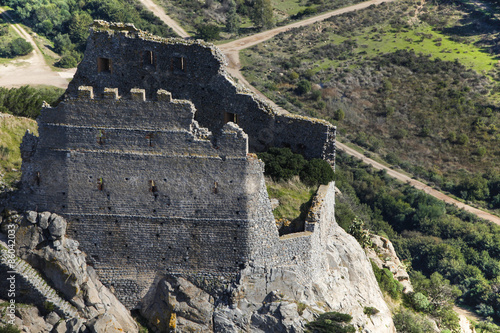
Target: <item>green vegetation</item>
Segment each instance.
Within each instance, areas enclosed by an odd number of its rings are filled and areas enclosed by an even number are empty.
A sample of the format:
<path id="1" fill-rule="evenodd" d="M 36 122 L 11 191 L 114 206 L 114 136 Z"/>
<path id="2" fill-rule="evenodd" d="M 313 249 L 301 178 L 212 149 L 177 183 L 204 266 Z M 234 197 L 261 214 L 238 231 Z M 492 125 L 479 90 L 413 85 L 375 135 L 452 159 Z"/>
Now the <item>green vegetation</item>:
<path id="1" fill-rule="evenodd" d="M 332 181 L 334 177 L 333 169 L 331 167 L 326 161 L 319 159 L 312 159 L 309 161 L 305 160 L 303 156 L 299 154 L 295 154 L 288 148 L 277 148 L 273 147 L 268 150 L 268 152 L 258 153 L 258 157 L 265 163 L 265 174 L 269 176 L 276 181 L 282 180 L 286 181 L 295 176 L 299 176 L 302 182 L 311 186 L 315 186 L 323 184 L 325 185 Z"/>
<path id="2" fill-rule="evenodd" d="M 376 264 L 372 260 L 372 268 L 378 283 L 382 291 L 386 292 L 392 298 L 396 300 L 400 299 L 403 291 L 403 286 L 398 281 L 393 278 L 393 274 L 386 268 L 382 269 L 379 269 Z"/>
<path id="3" fill-rule="evenodd" d="M 272 179 L 266 178 L 266 183 L 268 194 L 271 199 L 278 199 L 279 205 L 273 211 L 274 216 L 277 221 L 280 234 L 294 232 L 303 231 L 304 222 L 311 205 L 312 200 L 317 190 L 317 186 L 308 186 L 303 183 L 296 177 L 286 181 L 273 181 Z"/>
<path id="4" fill-rule="evenodd" d="M 33 49 L 30 43 L 25 40 L 15 33 L 13 29 L 9 27 L 9 25 L 5 23 L 0 23 L 0 57 L 9 58 L 26 55 L 30 53 Z M 0 18 L 0 22 L 4 22 L 1 20 Z"/>
<path id="5" fill-rule="evenodd" d="M 0 170 L 1 186 L 11 187 L 14 182 L 20 178 L 21 159 L 19 147 L 26 130 L 29 130 L 36 135 L 37 133 L 37 126 L 35 121 L 23 117 L 36 118 L 39 114 L 44 100 L 53 106 L 65 90 L 59 88 L 51 87 L 33 88 L 28 86 L 24 86 L 20 88 L 6 88 L 0 87 Z M 15 117 L 9 115 L 21 116 Z"/>
<path id="6" fill-rule="evenodd" d="M 11 324 L 8 324 L 8 325 L 1 327 L 0 328 L 0 333 L 21 333 L 21 331 L 15 326 Z"/>
<path id="7" fill-rule="evenodd" d="M 33 134 L 37 134 L 37 126 L 36 122 L 30 119 L 5 115 L 0 115 L 0 179 L 1 187 L 6 186 L 10 187 L 14 181 L 21 179 L 20 178 L 21 156 L 19 147 L 26 130 L 30 130 Z"/>
<path id="8" fill-rule="evenodd" d="M 64 68 L 80 61 L 88 35 L 88 28 L 94 19 L 102 19 L 108 21 L 134 23 L 136 27 L 164 37 L 175 36 L 171 29 L 153 14 L 147 10 L 136 0 L 112 0 L 108 1 L 92 0 L 68 0 L 64 1 L 52 0 L 7 0 L 2 2 L 14 9 L 17 18 L 38 33 L 47 37 L 53 42 L 55 51 L 64 56 L 59 65 Z"/>
<path id="9" fill-rule="evenodd" d="M 20 88 L 8 88 L 0 87 L 0 112 L 23 117 L 27 117 L 35 119 L 40 113 L 41 108 L 44 101 L 52 105 L 56 103 L 64 92 L 64 89 L 53 87 L 47 87 L 35 88 L 28 86 L 24 86 Z"/>
<path id="10" fill-rule="evenodd" d="M 269 177 L 266 181 L 267 189 L 270 198 L 277 199 L 280 204 L 273 211 L 280 234 L 303 231 L 305 219 L 312 203 L 312 199 L 316 192 L 319 185 L 328 183 L 333 180 L 334 175 L 331 167 L 326 161 L 319 159 L 305 160 L 302 155 L 292 153 L 289 148 L 270 148 L 268 152 L 258 153 L 258 157 L 265 162 L 265 175 Z"/>
<path id="11" fill-rule="evenodd" d="M 356 217 L 363 219 L 366 227 L 370 231 L 390 238 L 400 258 L 411 264 L 411 275 L 416 294 L 406 301 L 414 310 L 439 316 L 441 324 L 452 330 L 456 321 L 450 309 L 454 300 L 475 310 L 478 314 L 496 321 L 500 321 L 500 300 L 498 296 L 500 277 L 500 226 L 479 219 L 473 215 L 457 209 L 407 185 L 403 185 L 389 177 L 382 171 L 376 171 L 351 157 L 341 153 L 337 155 L 336 184 L 343 194 L 337 196 L 336 211 L 336 219 L 343 228 L 348 230 Z M 393 297 L 398 298 L 397 284 L 393 283 L 388 278 L 380 285 Z M 384 277 L 383 271 L 375 272 L 381 282 Z"/>
<path id="12" fill-rule="evenodd" d="M 337 16 L 311 26 L 294 29 L 243 52 L 241 59 L 246 79 L 281 106 L 292 112 L 323 118 L 339 126 L 339 137 L 344 141 L 355 143 L 417 177 L 425 179 L 432 185 L 452 193 L 458 197 L 500 212 L 499 166 L 500 146 L 500 67 L 495 55 L 500 50 L 492 40 L 496 38 L 490 27 L 498 25 L 496 21 L 479 13 L 469 5 L 450 2 L 443 3 L 427 2 L 420 10 L 415 2 L 402 1 L 372 6 L 366 9 Z M 465 34 L 470 28 L 476 32 Z"/>
<path id="13" fill-rule="evenodd" d="M 184 27 L 190 33 L 195 35 L 200 26 L 207 25 L 214 25 L 220 27 L 221 33 L 218 38 L 222 40 L 233 39 L 238 36 L 249 35 L 264 29 L 269 29 L 276 25 L 284 25 L 303 18 L 331 10 L 351 5 L 362 1 L 352 0 L 345 1 L 335 0 L 331 1 L 321 0 L 211 0 L 204 1 L 190 0 L 161 0 L 160 4 L 165 8 L 166 12 Z"/>
<path id="14" fill-rule="evenodd" d="M 319 315 L 317 319 L 306 324 L 306 332 L 313 333 L 326 333 L 330 332 L 343 333 L 356 332 L 354 326 L 347 324 L 353 319 L 350 315 L 337 312 L 328 312 L 323 314 Z"/>

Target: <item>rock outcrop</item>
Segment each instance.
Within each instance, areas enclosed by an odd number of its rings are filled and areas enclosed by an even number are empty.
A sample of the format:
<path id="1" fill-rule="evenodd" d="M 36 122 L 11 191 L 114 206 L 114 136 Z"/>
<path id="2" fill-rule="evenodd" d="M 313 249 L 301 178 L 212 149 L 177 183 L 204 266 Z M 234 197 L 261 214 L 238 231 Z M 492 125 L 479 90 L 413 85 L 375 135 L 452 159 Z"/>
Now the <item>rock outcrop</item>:
<path id="1" fill-rule="evenodd" d="M 413 292 L 413 288 L 404 264 L 400 260 L 391 242 L 386 238 L 378 235 L 370 234 L 370 239 L 374 247 L 367 250 L 369 258 L 375 262 L 380 269 L 386 268 L 390 270 L 396 280 L 397 280 L 404 286 L 403 292 L 408 293 Z"/>
<path id="2" fill-rule="evenodd" d="M 30 332 L 138 332 L 138 326 L 128 311 L 117 299 L 109 289 L 102 285 L 93 268 L 86 263 L 86 255 L 78 249 L 78 242 L 65 236 L 67 221 L 60 216 L 48 212 L 38 213 L 30 211 L 25 214 L 19 214 L 13 211 L 4 211 L 2 222 L 2 230 L 9 229 L 8 223 L 16 229 L 15 245 L 16 255 L 7 251 L 6 238 L 2 243 L 2 266 L 17 273 L 17 277 L 22 283 L 18 293 L 32 293 L 31 301 L 48 313 L 41 316 L 37 308 L 23 306 L 20 310 L 16 309 L 16 325 Z M 2 290 L 0 298 L 7 299 L 8 295 Z M 23 301 L 30 301 L 30 297 L 23 296 Z"/>
<path id="3" fill-rule="evenodd" d="M 189 331 L 216 332 L 303 332 L 306 323 L 315 319 L 318 314 L 330 311 L 335 311 L 349 314 L 353 317 L 352 324 L 363 332 L 378 332 L 382 333 L 395 332 L 390 312 L 384 300 L 372 271 L 370 262 L 361 247 L 356 240 L 337 225 L 334 225 L 334 235 L 327 244 L 326 259 L 323 263 L 324 275 L 313 281 L 301 280 L 299 272 L 292 266 L 285 266 L 269 269 L 256 266 L 248 266 L 241 271 L 238 282 L 227 287 L 214 297 L 192 282 L 180 276 L 168 276 L 158 281 L 157 285 L 143 301 L 141 312 L 160 333 L 175 327 L 181 332 Z M 363 313 L 366 306 L 378 309 L 379 313 L 369 316 Z M 172 324 L 172 317 L 176 323 Z"/>

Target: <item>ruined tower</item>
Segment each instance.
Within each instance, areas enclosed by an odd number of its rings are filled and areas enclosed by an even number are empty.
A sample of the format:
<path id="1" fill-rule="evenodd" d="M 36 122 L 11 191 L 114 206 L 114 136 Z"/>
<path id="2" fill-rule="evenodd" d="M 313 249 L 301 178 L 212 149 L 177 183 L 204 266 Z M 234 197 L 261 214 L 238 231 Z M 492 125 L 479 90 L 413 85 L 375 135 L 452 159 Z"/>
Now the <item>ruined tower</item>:
<path id="1" fill-rule="evenodd" d="M 84 58 L 62 101 L 55 107 L 46 105 L 38 119 L 39 137 L 26 134 L 22 145 L 23 165 L 22 187 L 28 209 L 55 212 L 68 218 L 69 235 L 80 242 L 104 284 L 112 288 L 123 303 L 130 308 L 135 307 L 159 275 L 178 274 L 231 281 L 245 265 L 275 266 L 293 263 L 304 267 L 304 275 L 313 274 L 314 251 L 321 251 L 329 226 L 318 224 L 325 216 L 311 214 L 305 232 L 295 237 L 279 238 L 265 186 L 262 163 L 253 152 L 262 151 L 271 146 L 288 147 L 310 158 L 322 158 L 334 163 L 335 128 L 325 121 L 296 116 L 279 114 L 266 104 L 239 88 L 225 72 L 223 57 L 215 46 L 198 41 L 170 40 L 150 35 L 129 25 L 96 22 L 92 28 Z M 316 210 L 322 209 L 321 198 L 333 193 L 321 193 Z M 326 214 L 333 214 L 333 207 Z"/>

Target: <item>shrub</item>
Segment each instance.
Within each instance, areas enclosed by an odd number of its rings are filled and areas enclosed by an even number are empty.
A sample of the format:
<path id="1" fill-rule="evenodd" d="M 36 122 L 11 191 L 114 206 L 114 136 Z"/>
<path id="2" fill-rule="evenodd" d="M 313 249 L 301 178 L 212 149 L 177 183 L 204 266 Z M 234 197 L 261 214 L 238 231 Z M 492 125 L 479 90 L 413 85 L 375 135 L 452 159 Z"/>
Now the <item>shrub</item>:
<path id="1" fill-rule="evenodd" d="M 371 261 L 374 274 L 380 287 L 382 291 L 387 292 L 394 300 L 400 299 L 402 291 L 403 291 L 403 287 L 400 282 L 394 279 L 392 274 L 387 268 L 381 269 L 372 261 Z"/>
<path id="2" fill-rule="evenodd" d="M 271 177 L 274 181 L 285 180 L 285 181 L 289 180 L 294 176 L 299 175 L 302 182 L 308 185 L 314 186 L 312 185 L 327 184 L 334 179 L 334 175 L 333 170 L 330 165 L 326 161 L 319 159 L 313 159 L 309 161 L 305 160 L 303 156 L 299 154 L 295 154 L 288 148 L 277 148 L 273 147 L 267 152 L 257 154 L 265 163 L 265 174 Z"/>
<path id="3" fill-rule="evenodd" d="M 325 161 L 321 159 L 312 159 L 304 165 L 303 169 L 300 172 L 300 178 L 305 184 L 312 185 L 318 185 L 322 184 L 325 185 L 332 181 L 334 177 L 334 173 L 332 167 Z"/>
<path id="4" fill-rule="evenodd" d="M 374 315 L 380 312 L 379 310 L 374 307 L 364 307 L 364 311 L 363 309 L 364 314 L 368 315 L 370 317 L 372 315 Z"/>
<path id="5" fill-rule="evenodd" d="M 297 94 L 302 95 L 307 93 L 312 90 L 312 85 L 310 81 L 306 80 L 302 80 L 297 84 L 297 88 L 296 90 Z"/>
<path id="6" fill-rule="evenodd" d="M 469 141 L 469 137 L 465 134 L 461 134 L 457 137 L 457 141 L 456 142 L 461 145 L 466 145 Z"/>
<path id="7" fill-rule="evenodd" d="M 306 324 L 307 332 L 324 333 L 331 332 L 342 333 L 346 333 L 355 332 L 354 326 L 348 324 L 352 319 L 351 315 L 334 312 L 328 312 L 323 314 L 322 314 L 315 320 Z"/>
<path id="8" fill-rule="evenodd" d="M 8 324 L 8 325 L 1 327 L 0 328 L 0 333 L 20 333 L 21 331 L 15 326 L 11 324 Z"/>
<path id="9" fill-rule="evenodd" d="M 20 56 L 29 54 L 33 49 L 32 45 L 28 42 L 22 38 L 15 38 L 11 43 L 11 56 Z"/>
<path id="10" fill-rule="evenodd" d="M 334 113 L 334 119 L 338 121 L 340 121 L 344 120 L 345 116 L 345 112 L 341 109 L 337 109 Z"/>
<path id="11" fill-rule="evenodd" d="M 299 173 L 307 162 L 301 154 L 293 154 L 289 148 L 276 148 L 272 147 L 268 152 L 258 154 L 259 158 L 263 160 L 265 164 L 265 174 L 268 175 L 276 181 L 281 180 L 290 180 L 294 175 L 298 175 Z"/>
<path id="12" fill-rule="evenodd" d="M 57 63 L 56 65 L 59 67 L 64 68 L 73 68 L 77 66 L 78 64 L 78 62 L 76 58 L 71 54 L 66 54 L 61 57 L 61 58 Z"/>
<path id="13" fill-rule="evenodd" d="M 221 28 L 216 25 L 212 24 L 204 24 L 197 27 L 197 37 L 203 39 L 207 41 L 216 40 L 220 38 L 219 36 L 221 29 Z"/>
<path id="14" fill-rule="evenodd" d="M 430 303 L 426 296 L 419 292 L 415 292 L 417 293 L 412 294 L 411 299 L 412 304 L 414 309 L 418 311 L 426 311 L 429 307 Z"/>

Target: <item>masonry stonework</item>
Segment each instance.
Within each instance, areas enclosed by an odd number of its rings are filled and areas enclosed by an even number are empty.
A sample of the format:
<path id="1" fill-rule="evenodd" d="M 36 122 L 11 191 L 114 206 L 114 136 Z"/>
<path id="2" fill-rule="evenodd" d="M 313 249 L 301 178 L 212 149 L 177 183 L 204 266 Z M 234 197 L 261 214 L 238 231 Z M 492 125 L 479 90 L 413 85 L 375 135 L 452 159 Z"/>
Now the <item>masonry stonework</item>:
<path id="1" fill-rule="evenodd" d="M 231 280 L 247 265 L 270 267 L 297 264 L 305 279 L 319 271 L 315 258 L 322 251 L 333 219 L 334 184 L 320 188 L 303 233 L 279 238 L 265 184 L 262 162 L 252 153 L 273 146 L 287 146 L 309 158 L 320 157 L 334 163 L 335 128 L 324 121 L 289 115 L 279 115 L 253 95 L 241 92 L 225 72 L 222 55 L 215 47 L 204 43 L 162 39 L 137 30 L 133 26 L 98 22 L 92 28 L 84 58 L 62 101 L 55 107 L 45 105 L 39 118 L 39 138 L 27 133 L 21 148 L 23 160 L 22 190 L 26 199 L 26 207 L 32 210 L 55 212 L 69 219 L 68 235 L 79 241 L 105 285 L 111 288 L 128 308 L 136 307 L 158 277 L 169 273 Z"/>

